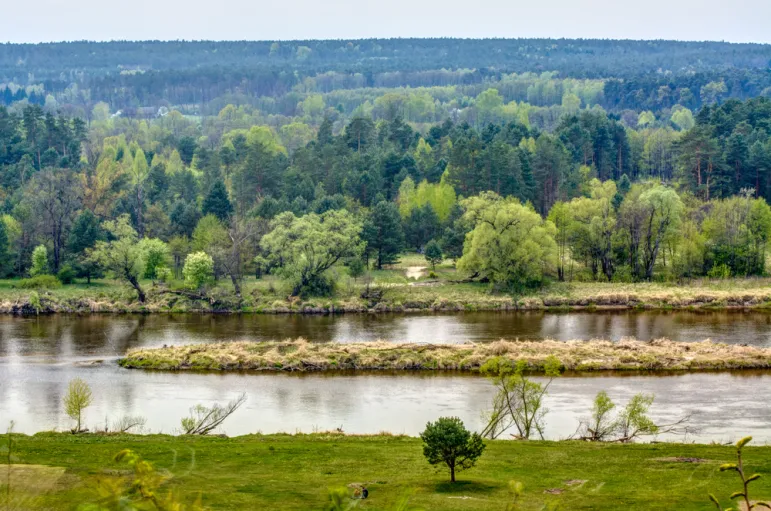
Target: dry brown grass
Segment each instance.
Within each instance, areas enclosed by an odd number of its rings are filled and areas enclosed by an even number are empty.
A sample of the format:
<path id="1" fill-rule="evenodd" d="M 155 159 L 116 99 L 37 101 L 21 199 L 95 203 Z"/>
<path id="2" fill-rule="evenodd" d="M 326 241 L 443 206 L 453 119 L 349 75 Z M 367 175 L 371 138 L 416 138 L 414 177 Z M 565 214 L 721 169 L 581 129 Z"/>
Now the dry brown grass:
<path id="1" fill-rule="evenodd" d="M 533 370 L 540 370 L 549 356 L 557 357 L 565 370 L 580 371 L 615 370 L 714 370 L 771 368 L 771 349 L 714 343 L 710 341 L 687 343 L 660 339 L 646 342 L 628 339 L 616 342 L 601 340 L 579 341 L 512 341 L 502 340 L 490 343 L 472 343 L 453 345 L 402 344 L 381 341 L 349 344 L 327 343 L 312 343 L 303 339 L 275 342 L 232 342 L 131 350 L 119 363 L 125 367 L 164 370 L 314 371 L 355 370 L 434 370 L 477 371 L 485 362 L 496 357 L 502 357 L 512 361 L 525 360 Z"/>

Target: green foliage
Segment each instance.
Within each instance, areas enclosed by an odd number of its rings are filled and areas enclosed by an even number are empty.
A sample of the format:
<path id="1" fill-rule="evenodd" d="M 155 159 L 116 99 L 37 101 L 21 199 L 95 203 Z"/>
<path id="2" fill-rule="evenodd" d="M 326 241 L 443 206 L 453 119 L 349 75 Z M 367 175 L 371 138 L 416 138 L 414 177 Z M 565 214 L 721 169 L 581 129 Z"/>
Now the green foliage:
<path id="1" fill-rule="evenodd" d="M 416 250 L 420 250 L 432 239 L 438 236 L 440 232 L 440 221 L 431 204 L 427 204 L 412 209 L 409 215 L 404 221 L 404 225 L 405 237 L 407 244 Z"/>
<path id="2" fill-rule="evenodd" d="M 6 225 L 4 221 L 0 220 L 0 275 L 4 275 L 10 268 L 10 264 L 11 259 L 10 257 L 9 242 Z"/>
<path id="3" fill-rule="evenodd" d="M 771 509 L 771 502 L 756 501 L 750 498 L 749 491 L 749 484 L 761 478 L 761 474 L 755 474 L 747 476 L 743 461 L 743 449 L 752 439 L 751 435 L 740 439 L 736 444 L 737 463 L 728 463 L 724 464 L 719 467 L 720 472 L 729 471 L 735 471 L 740 479 L 742 485 L 742 489 L 731 494 L 729 499 L 741 502 L 739 509 L 748 510 L 759 508 Z M 714 494 L 709 494 L 709 498 L 719 511 L 733 511 L 733 507 L 723 508 L 718 499 Z"/>
<path id="4" fill-rule="evenodd" d="M 78 507 L 78 511 L 203 511 L 200 495 L 192 505 L 186 505 L 174 491 L 163 491 L 163 487 L 173 476 L 160 472 L 150 463 L 130 449 L 124 449 L 114 456 L 114 461 L 128 466 L 132 476 L 127 478 L 116 475 L 99 477 L 93 486 L 94 502 L 85 504 Z"/>
<path id="5" fill-rule="evenodd" d="M 144 268 L 143 277 L 147 279 L 157 279 L 158 271 L 167 266 L 169 257 L 169 250 L 168 245 L 159 239 L 155 238 L 143 238 L 139 243 L 140 249 L 143 253 L 144 263 Z"/>
<path id="6" fill-rule="evenodd" d="M 104 228 L 112 237 L 112 241 L 98 241 L 93 248 L 87 251 L 91 260 L 114 273 L 117 278 L 125 280 L 135 289 L 140 303 L 145 301 L 145 294 L 139 282 L 140 276 L 144 273 L 145 265 L 145 252 L 139 243 L 137 233 L 131 225 L 128 215 L 123 215 L 114 221 L 108 221 L 104 223 Z"/>
<path id="7" fill-rule="evenodd" d="M 93 398 L 90 386 L 83 380 L 79 378 L 75 378 L 69 382 L 67 392 L 63 399 L 65 411 L 70 418 L 76 421 L 76 427 L 71 431 L 74 433 L 79 433 L 83 431 L 81 426 L 82 422 L 82 416 L 83 412 L 92 402 Z"/>
<path id="8" fill-rule="evenodd" d="M 728 267 L 731 275 L 738 276 L 761 275 L 765 272 L 766 254 L 766 246 L 771 235 L 771 208 L 763 199 L 754 199 L 745 195 L 712 202 L 713 206 L 703 222 L 703 229 L 707 242 L 706 263 L 710 269 L 724 264 Z M 724 270 L 716 270 L 714 274 L 718 278 L 724 274 Z"/>
<path id="9" fill-rule="evenodd" d="M 13 287 L 20 289 L 56 289 L 61 287 L 62 283 L 56 276 L 50 275 L 37 275 L 37 276 L 25 279 L 20 279 L 13 284 Z"/>
<path id="10" fill-rule="evenodd" d="M 467 430 L 461 420 L 456 417 L 441 417 L 435 422 L 428 422 L 425 430 L 419 435 L 423 442 L 423 453 L 428 462 L 433 465 L 445 464 L 450 471 L 450 482 L 455 482 L 456 471 L 466 470 L 474 466 L 486 447 L 479 433 L 472 433 Z"/>
<path id="11" fill-rule="evenodd" d="M 200 251 L 187 255 L 182 272 L 186 285 L 192 289 L 199 289 L 212 280 L 214 273 L 214 265 L 212 257 L 204 252 Z"/>
<path id="12" fill-rule="evenodd" d="M 434 240 L 430 240 L 426 246 L 424 255 L 426 259 L 432 267 L 432 269 L 435 269 L 437 264 L 439 264 L 443 261 L 444 257 L 440 246 L 438 242 Z"/>
<path id="13" fill-rule="evenodd" d="M 360 238 L 362 227 L 346 210 L 333 210 L 319 215 L 312 213 L 298 218 L 294 214 L 287 212 L 276 217 L 271 224 L 272 231 L 262 238 L 260 245 L 264 253 L 264 261 L 276 268 L 277 272 L 292 283 L 294 295 L 324 293 L 328 292 L 331 281 L 324 273 L 341 260 L 362 256 L 365 245 Z"/>
<path id="14" fill-rule="evenodd" d="M 39 294 L 35 290 L 29 294 L 28 300 L 30 305 L 35 309 L 36 315 L 39 314 L 42 307 Z"/>
<path id="15" fill-rule="evenodd" d="M 45 275 L 49 273 L 48 252 L 47 248 L 43 245 L 39 245 L 32 251 L 31 266 L 29 272 L 32 277 L 40 275 Z"/>
<path id="16" fill-rule="evenodd" d="M 540 285 L 551 270 L 557 266 L 558 252 L 554 238 L 556 229 L 550 221 L 544 221 L 536 212 L 512 198 L 502 198 L 491 192 L 487 192 L 463 201 L 465 211 L 464 218 L 475 227 L 466 237 L 463 254 L 457 265 L 459 269 L 477 276 L 490 279 L 493 283 L 507 288 L 520 289 Z"/>
<path id="17" fill-rule="evenodd" d="M 606 441 L 631 442 L 642 436 L 658 434 L 662 428 L 656 424 L 647 416 L 654 399 L 653 395 L 636 394 L 622 410 L 619 414 L 613 417 L 612 412 L 616 407 L 605 391 L 600 391 L 595 398 L 590 417 L 581 421 L 579 432 L 581 439 L 591 441 Z M 667 431 L 674 432 L 676 426 L 688 421 L 686 417 L 667 427 Z"/>
<path id="18" fill-rule="evenodd" d="M 404 235 L 397 207 L 392 203 L 385 201 L 379 201 L 372 209 L 363 226 L 362 238 L 366 243 L 366 252 L 375 254 L 375 264 L 378 269 L 382 269 L 383 265 L 397 263 L 399 253 L 404 249 L 405 243 Z"/>
<path id="19" fill-rule="evenodd" d="M 209 193 L 204 199 L 202 207 L 202 211 L 204 215 L 213 215 L 221 221 L 225 221 L 230 216 L 233 211 L 233 207 L 230 201 L 226 187 L 222 181 L 217 181 L 213 184 Z"/>
<path id="20" fill-rule="evenodd" d="M 76 276 L 76 272 L 69 264 L 64 264 L 57 273 L 56 278 L 63 284 L 68 285 L 73 283 Z"/>
<path id="21" fill-rule="evenodd" d="M 482 432 L 482 436 L 495 439 L 513 426 L 517 430 L 516 439 L 529 440 L 536 434 L 542 439 L 545 426 L 545 416 L 548 411 L 543 405 L 543 401 L 553 380 L 560 375 L 561 364 L 557 358 L 551 355 L 544 362 L 544 372 L 547 379 L 546 383 L 541 383 L 534 380 L 527 374 L 528 366 L 524 359 L 513 363 L 507 359 L 497 357 L 488 361 L 480 368 L 480 372 L 489 376 L 497 391 L 493 399 L 492 409 L 485 413 L 486 426 Z"/>

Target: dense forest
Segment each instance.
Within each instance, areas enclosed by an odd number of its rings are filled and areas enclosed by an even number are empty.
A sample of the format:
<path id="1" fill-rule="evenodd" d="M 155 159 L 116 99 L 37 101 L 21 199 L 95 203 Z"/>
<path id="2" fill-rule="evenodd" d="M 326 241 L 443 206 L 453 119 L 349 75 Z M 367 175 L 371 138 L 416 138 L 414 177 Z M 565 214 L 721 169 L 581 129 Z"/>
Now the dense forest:
<path id="1" fill-rule="evenodd" d="M 578 90 L 584 105 L 598 104 L 609 110 L 667 110 L 677 105 L 693 109 L 725 97 L 742 99 L 771 94 L 771 45 L 706 42 L 518 39 L 461 40 L 457 39 L 393 39 L 389 40 L 224 42 L 77 42 L 28 45 L 0 43 L 0 102 L 8 105 L 22 100 L 71 110 L 69 114 L 87 118 L 94 104 L 103 101 L 126 115 L 153 116 L 159 108 L 173 106 L 185 114 L 215 114 L 227 103 L 255 105 L 264 113 L 290 117 L 298 114 L 297 104 L 316 94 L 323 95 L 326 106 L 348 114 L 367 106 L 387 88 L 401 94 L 415 93 L 441 108 L 429 121 L 440 122 L 448 112 L 469 107 L 475 95 L 488 88 L 498 88 L 507 103 L 514 101 L 539 106 L 560 105 L 564 94 Z"/>
<path id="2" fill-rule="evenodd" d="M 80 43 L 0 46 L 3 74 L 24 68 L 29 84 L 5 83 L 0 121 L 0 273 L 8 277 L 57 275 L 62 281 L 111 275 L 128 281 L 143 300 L 142 279 L 180 279 L 189 263 L 205 274 L 228 278 L 238 292 L 243 275 L 273 273 L 293 283 L 293 293 L 329 294 L 334 286 L 327 270 L 344 263 L 352 275 L 393 263 L 405 249 L 423 252 L 435 262 L 449 256 L 468 277 L 504 288 L 537 286 L 550 279 L 626 281 L 758 275 L 766 273 L 766 246 L 771 230 L 771 101 L 762 95 L 770 48 L 761 45 L 609 41 L 512 41 L 395 40 L 385 41 L 282 43 Z M 230 90 L 229 80 L 239 72 L 216 74 L 208 65 L 214 53 L 219 65 L 252 65 L 250 72 L 288 81 L 281 91 Z M 463 69 L 430 70 L 456 49 L 456 62 L 502 66 L 493 72 Z M 35 82 L 37 71 L 63 62 L 80 71 Z M 202 94 L 195 114 L 174 99 L 194 90 Z M 558 72 L 532 73 L 535 57 Z M 403 87 L 406 76 L 427 82 L 417 88 Z M 211 99 L 200 86 L 205 81 L 217 90 Z M 663 65 L 677 67 L 677 72 L 649 72 Z M 172 78 L 181 80 L 179 89 L 162 83 Z M 134 69 L 114 74 L 121 61 Z M 337 71 L 347 66 L 372 72 Z"/>

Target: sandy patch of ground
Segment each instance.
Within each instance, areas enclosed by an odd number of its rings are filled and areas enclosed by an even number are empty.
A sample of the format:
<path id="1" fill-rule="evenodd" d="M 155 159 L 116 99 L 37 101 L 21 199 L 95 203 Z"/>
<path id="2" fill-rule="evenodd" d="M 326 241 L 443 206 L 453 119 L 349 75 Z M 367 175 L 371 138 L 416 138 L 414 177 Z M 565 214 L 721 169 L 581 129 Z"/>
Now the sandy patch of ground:
<path id="1" fill-rule="evenodd" d="M 417 280 L 425 275 L 425 271 L 427 267 L 423 266 L 410 266 L 412 267 L 407 267 L 405 273 L 407 278 Z"/>

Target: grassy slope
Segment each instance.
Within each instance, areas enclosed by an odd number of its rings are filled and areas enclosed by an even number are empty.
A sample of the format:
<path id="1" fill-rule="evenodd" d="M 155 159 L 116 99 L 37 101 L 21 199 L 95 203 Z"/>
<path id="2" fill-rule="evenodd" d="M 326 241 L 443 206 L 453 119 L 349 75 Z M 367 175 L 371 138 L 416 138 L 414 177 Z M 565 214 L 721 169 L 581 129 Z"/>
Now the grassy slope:
<path id="1" fill-rule="evenodd" d="M 388 510 L 406 490 L 414 490 L 411 504 L 429 510 L 504 510 L 508 499 L 507 482 L 518 479 L 526 486 L 522 509 L 540 509 L 544 502 L 559 501 L 562 509 L 709 510 L 708 491 L 725 497 L 737 488 L 735 476 L 718 472 L 718 464 L 734 460 L 734 448 L 723 446 L 661 444 L 621 445 L 602 445 L 573 442 L 491 442 L 476 468 L 459 474 L 459 482 L 452 486 L 444 472 L 437 472 L 422 459 L 420 439 L 401 437 L 347 437 L 338 435 L 248 436 L 229 439 L 156 436 L 74 436 L 67 434 L 42 434 L 31 437 L 18 437 L 17 462 L 67 467 L 67 473 L 54 490 L 37 498 L 40 504 L 56 509 L 73 509 L 76 504 L 92 499 L 87 483 L 103 470 L 125 468 L 111 462 L 112 455 L 129 447 L 175 475 L 168 485 L 190 499 L 202 491 L 204 504 L 213 509 L 273 509 L 304 510 L 323 509 L 327 488 L 366 482 L 371 496 L 359 508 Z M 771 447 L 752 447 L 745 450 L 745 462 L 750 472 L 771 473 Z M 771 479 L 762 478 L 753 488 L 756 498 L 771 498 Z M 687 457 L 706 459 L 704 463 L 682 463 L 664 458 Z M 545 489 L 563 488 L 561 495 L 544 494 Z M 565 481 L 586 480 L 582 485 L 568 486 Z M 5 468 L 0 466 L 4 481 Z"/>
<path id="2" fill-rule="evenodd" d="M 722 281 L 698 280 L 685 285 L 673 283 L 607 283 L 589 282 L 553 283 L 542 289 L 515 296 L 491 293 L 488 284 L 457 282 L 462 278 L 448 262 L 435 269 L 436 278 L 429 278 L 430 267 L 417 280 L 406 277 L 407 268 L 428 266 L 423 257 L 417 254 L 405 254 L 399 263 L 387 269 L 371 272 L 375 286 L 384 291 L 381 300 L 370 301 L 360 298 L 364 287 L 363 278 L 354 281 L 347 276 L 345 268 L 336 268 L 338 287 L 335 297 L 288 300 L 289 286 L 274 277 L 269 276 L 259 280 L 249 275 L 243 283 L 243 301 L 240 309 L 227 279 L 220 280 L 213 292 L 220 300 L 214 308 L 218 310 L 240 310 L 247 312 L 321 312 L 331 310 L 362 311 L 367 309 L 386 310 L 492 310 L 522 308 L 527 309 L 582 307 L 592 308 L 615 307 L 677 308 L 686 307 L 768 307 L 771 302 L 771 279 L 734 279 Z M 138 303 L 132 290 L 116 281 L 100 280 L 89 286 L 82 283 L 40 292 L 43 309 L 48 312 L 129 311 L 206 311 L 212 308 L 211 304 L 171 294 L 162 294 L 148 281 L 143 283 L 149 295 L 149 302 L 144 306 Z M 14 280 L 0 280 L 0 312 L 11 312 L 14 307 L 27 302 L 31 291 L 13 288 Z M 182 286 L 179 281 L 171 286 Z"/>

